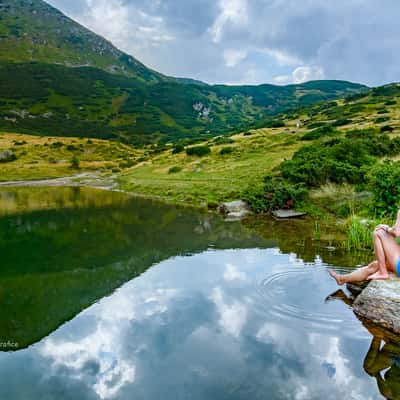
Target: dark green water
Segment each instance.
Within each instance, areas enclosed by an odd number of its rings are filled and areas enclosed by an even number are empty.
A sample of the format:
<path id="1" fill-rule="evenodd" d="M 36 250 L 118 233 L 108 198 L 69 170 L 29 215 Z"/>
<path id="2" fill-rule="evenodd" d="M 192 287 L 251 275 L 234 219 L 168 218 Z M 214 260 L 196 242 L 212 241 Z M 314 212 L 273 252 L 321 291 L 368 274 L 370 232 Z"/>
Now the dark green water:
<path id="1" fill-rule="evenodd" d="M 342 291 L 329 297 L 337 288 L 326 272 L 327 264 L 340 268 L 358 262 L 312 244 L 305 225 L 264 223 L 252 231 L 239 223 L 225 223 L 218 216 L 180 209 L 116 193 L 75 188 L 36 189 L 0 189 L 0 249 L 1 259 L 0 282 L 0 399 L 147 399 L 361 399 L 400 398 L 400 346 L 397 337 L 359 321 L 350 308 Z"/>

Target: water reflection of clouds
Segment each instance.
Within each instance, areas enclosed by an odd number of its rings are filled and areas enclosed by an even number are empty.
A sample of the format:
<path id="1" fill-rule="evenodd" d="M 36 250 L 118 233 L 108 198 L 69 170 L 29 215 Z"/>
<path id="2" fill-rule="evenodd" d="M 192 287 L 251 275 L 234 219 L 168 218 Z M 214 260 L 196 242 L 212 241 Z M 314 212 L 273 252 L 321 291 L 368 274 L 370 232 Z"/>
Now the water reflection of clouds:
<path id="1" fill-rule="evenodd" d="M 224 298 L 224 294 L 221 288 L 218 287 L 213 289 L 210 299 L 213 301 L 216 306 L 219 315 L 219 319 L 218 323 L 227 333 L 237 338 L 239 337 L 247 319 L 247 309 L 244 304 L 234 300 L 231 304 L 228 304 Z"/>
<path id="2" fill-rule="evenodd" d="M 70 378 L 85 381 L 101 399 L 106 399 L 114 396 L 126 385 L 135 383 L 136 367 L 132 358 L 127 358 L 124 344 L 121 340 L 122 334 L 133 327 L 132 321 L 148 318 L 156 314 L 164 313 L 168 308 L 166 303 L 178 293 L 175 289 L 159 289 L 149 292 L 145 291 L 137 294 L 132 290 L 132 284 L 126 284 L 113 295 L 81 314 L 81 319 L 95 317 L 95 323 L 92 331 L 79 340 L 68 341 L 69 334 L 64 341 L 62 336 L 46 340 L 40 348 L 40 354 L 51 361 L 52 373 L 56 375 L 61 371 L 67 371 Z M 139 346 L 138 351 L 142 350 Z"/>
<path id="3" fill-rule="evenodd" d="M 131 399 L 186 398 L 198 399 L 225 397 L 262 399 L 267 394 L 270 399 L 288 398 L 299 399 L 375 398 L 376 388 L 373 381 L 366 379 L 362 372 L 363 343 L 354 351 L 354 339 L 327 331 L 310 331 L 310 326 L 299 321 L 283 320 L 267 312 L 259 312 L 258 297 L 254 294 L 257 279 L 295 267 L 308 267 L 294 256 L 282 254 L 277 250 L 255 250 L 212 251 L 189 257 L 178 257 L 164 262 L 122 287 L 112 295 L 87 310 L 26 353 L 38 353 L 36 365 L 47 362 L 52 372 L 43 376 L 36 397 L 41 398 L 50 388 L 49 375 L 70 382 L 78 382 L 86 387 L 86 392 L 76 397 L 82 400 L 97 398 Z M 318 283 L 323 292 L 330 293 L 330 280 L 317 282 L 325 276 L 310 268 L 302 281 L 304 296 L 314 299 L 312 292 Z M 0 357 L 0 372 L 4 367 Z M 313 299 L 305 305 L 313 306 Z"/>

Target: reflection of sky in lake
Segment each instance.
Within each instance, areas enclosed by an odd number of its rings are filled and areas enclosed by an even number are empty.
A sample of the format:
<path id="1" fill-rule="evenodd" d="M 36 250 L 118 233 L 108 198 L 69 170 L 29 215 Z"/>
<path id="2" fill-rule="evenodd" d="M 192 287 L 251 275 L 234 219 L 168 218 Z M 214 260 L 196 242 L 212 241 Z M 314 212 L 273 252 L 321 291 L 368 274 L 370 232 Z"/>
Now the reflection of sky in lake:
<path id="1" fill-rule="evenodd" d="M 86 310 L 39 343 L 21 352 L 0 354 L 0 399 L 8 399 L 259 399 L 381 399 L 374 380 L 363 371 L 363 361 L 370 343 L 370 336 L 346 305 L 340 302 L 324 302 L 325 297 L 337 288 L 329 278 L 320 259 L 308 265 L 292 255 L 280 254 L 277 249 L 247 250 L 209 251 L 195 256 L 174 258 L 163 262 L 123 286 L 114 293 Z"/>

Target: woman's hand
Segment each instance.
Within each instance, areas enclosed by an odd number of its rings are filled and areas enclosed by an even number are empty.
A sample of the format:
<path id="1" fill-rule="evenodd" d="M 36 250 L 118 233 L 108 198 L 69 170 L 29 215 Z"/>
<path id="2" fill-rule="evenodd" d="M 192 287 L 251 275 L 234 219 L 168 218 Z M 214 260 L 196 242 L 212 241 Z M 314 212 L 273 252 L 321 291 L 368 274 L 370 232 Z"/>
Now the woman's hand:
<path id="1" fill-rule="evenodd" d="M 389 229 L 391 229 L 389 225 L 384 224 L 380 224 L 375 227 L 375 231 L 382 229 L 383 230 L 386 232 L 388 232 Z"/>

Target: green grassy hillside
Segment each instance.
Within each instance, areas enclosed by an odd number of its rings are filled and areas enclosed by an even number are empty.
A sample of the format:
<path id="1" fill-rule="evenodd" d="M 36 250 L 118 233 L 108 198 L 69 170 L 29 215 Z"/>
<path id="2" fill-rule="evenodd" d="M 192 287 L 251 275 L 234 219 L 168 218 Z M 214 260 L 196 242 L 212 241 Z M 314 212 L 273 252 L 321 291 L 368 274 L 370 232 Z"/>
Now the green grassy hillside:
<path id="1" fill-rule="evenodd" d="M 272 116 L 279 111 L 300 107 L 324 99 L 331 99 L 343 95 L 360 92 L 363 86 L 339 81 L 319 81 L 283 87 L 269 85 L 238 87 L 186 84 L 165 80 L 150 84 L 139 79 L 116 74 L 111 74 L 96 68 L 87 67 L 71 68 L 60 65 L 33 63 L 0 63 L 0 130 L 31 134 L 111 138 L 138 144 L 143 143 L 175 141 L 184 138 L 207 137 L 275 123 Z"/>
<path id="2" fill-rule="evenodd" d="M 277 116 L 285 126 L 246 130 L 239 134 L 205 139 L 195 144 L 183 139 L 177 144 L 147 145 L 139 149 L 119 144 L 113 141 L 87 140 L 76 138 L 42 138 L 34 136 L 1 133 L 0 151 L 12 150 L 18 159 L 1 164 L 2 180 L 43 178 L 70 175 L 77 172 L 71 169 L 70 161 L 74 155 L 81 160 L 80 171 L 92 171 L 99 169 L 106 173 L 117 174 L 121 189 L 149 196 L 156 196 L 168 201 L 213 207 L 222 201 L 248 197 L 250 193 L 260 193 L 261 202 L 266 206 L 264 177 L 272 174 L 276 179 L 284 177 L 292 185 L 303 185 L 308 191 L 308 198 L 304 204 L 308 210 L 318 213 L 326 212 L 342 216 L 365 208 L 372 196 L 369 180 L 370 172 L 381 166 L 384 159 L 400 160 L 400 85 L 393 84 L 372 90 L 368 93 L 355 95 Z M 210 149 L 203 156 L 189 155 L 186 149 L 206 145 Z"/>
<path id="3" fill-rule="evenodd" d="M 146 67 L 137 60 L 114 47 L 111 43 L 75 22 L 42 0 L 0 0 L 0 61 L 26 62 L 35 61 L 54 64 L 62 64 L 68 66 L 93 66 L 111 72 L 135 77 L 143 81 L 158 81 L 162 79 L 162 75 Z"/>
<path id="4" fill-rule="evenodd" d="M 309 196 L 305 204 L 307 209 L 316 213 L 325 212 L 343 216 L 366 207 L 371 199 L 369 180 L 370 173 L 386 159 L 395 161 L 400 159 L 400 85 L 394 84 L 374 89 L 367 94 L 350 96 L 334 102 L 328 102 L 291 113 L 278 115 L 286 126 L 278 128 L 253 129 L 237 135 L 209 140 L 195 145 L 209 145 L 211 152 L 201 157 L 191 156 L 184 151 L 177 153 L 172 149 L 157 153 L 148 152 L 147 159 L 122 173 L 120 179 L 123 188 L 150 195 L 158 196 L 176 202 L 214 205 L 225 200 L 248 197 L 253 193 L 259 193 L 261 203 L 266 207 L 264 178 L 269 174 L 280 180 L 283 173 L 290 184 L 301 185 L 308 190 Z"/>
<path id="5" fill-rule="evenodd" d="M 317 81 L 299 85 L 278 86 L 270 85 L 248 86 L 211 86 L 194 80 L 167 77 L 148 68 L 134 58 L 119 50 L 106 40 L 78 24 L 41 0 L 0 0 L 0 129 L 42 135 L 53 135 L 112 138 L 132 143 L 164 142 L 184 138 L 205 137 L 276 123 L 270 120 L 272 114 L 363 91 L 364 86 L 341 81 Z"/>

